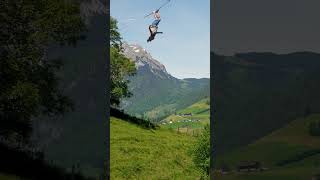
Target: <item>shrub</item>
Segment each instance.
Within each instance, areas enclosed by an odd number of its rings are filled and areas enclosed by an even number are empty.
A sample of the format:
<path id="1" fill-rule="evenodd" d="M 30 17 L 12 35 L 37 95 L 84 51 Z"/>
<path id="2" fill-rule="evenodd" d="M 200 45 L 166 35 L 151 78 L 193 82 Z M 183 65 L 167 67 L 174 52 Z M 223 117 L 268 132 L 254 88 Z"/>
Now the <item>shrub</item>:
<path id="1" fill-rule="evenodd" d="M 319 121 L 317 122 L 311 122 L 309 125 L 309 134 L 312 136 L 320 136 L 320 123 Z"/>
<path id="2" fill-rule="evenodd" d="M 207 124 L 204 128 L 204 129 L 198 138 L 192 150 L 193 161 L 196 166 L 207 176 L 209 175 L 210 161 L 210 126 L 208 125 Z"/>
<path id="3" fill-rule="evenodd" d="M 151 129 L 157 129 L 159 126 L 147 120 L 140 118 L 135 117 L 125 113 L 124 111 L 114 108 L 110 108 L 110 115 L 117 118 L 136 124 L 144 128 Z"/>

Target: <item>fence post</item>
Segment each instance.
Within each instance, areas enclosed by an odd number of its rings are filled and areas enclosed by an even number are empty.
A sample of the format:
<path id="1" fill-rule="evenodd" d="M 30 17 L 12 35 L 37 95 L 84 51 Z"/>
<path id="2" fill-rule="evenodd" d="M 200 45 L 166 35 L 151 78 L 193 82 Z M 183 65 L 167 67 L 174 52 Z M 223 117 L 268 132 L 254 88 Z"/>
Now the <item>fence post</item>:
<path id="1" fill-rule="evenodd" d="M 75 165 L 73 163 L 71 173 L 71 179 L 74 180 L 75 178 Z"/>

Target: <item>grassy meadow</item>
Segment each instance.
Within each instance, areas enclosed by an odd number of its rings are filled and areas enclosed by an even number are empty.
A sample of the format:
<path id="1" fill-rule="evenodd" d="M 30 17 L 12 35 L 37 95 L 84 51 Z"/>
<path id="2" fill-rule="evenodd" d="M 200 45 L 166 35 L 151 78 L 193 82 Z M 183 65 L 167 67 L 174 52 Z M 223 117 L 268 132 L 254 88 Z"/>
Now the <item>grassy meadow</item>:
<path id="1" fill-rule="evenodd" d="M 184 109 L 180 110 L 166 118 L 162 121 L 160 123 L 163 128 L 171 129 L 176 131 L 188 133 L 188 134 L 199 133 L 201 130 L 205 125 L 210 123 L 210 103 L 208 98 L 206 98 Z M 192 114 L 192 116 L 187 116 L 184 114 Z"/>
<path id="2" fill-rule="evenodd" d="M 193 163 L 190 153 L 190 149 L 194 144 L 196 140 L 195 137 L 183 133 L 179 133 L 165 128 L 151 129 L 146 129 L 136 125 L 117 118 L 111 117 L 110 127 L 111 131 L 110 142 L 111 154 L 110 165 L 111 179 L 137 179 L 141 180 L 146 179 L 182 179 L 191 180 L 198 179 L 202 176 Z"/>
<path id="3" fill-rule="evenodd" d="M 316 114 L 303 118 L 297 119 L 286 126 L 268 135 L 245 147 L 240 148 L 231 152 L 218 156 L 216 162 L 216 170 L 214 177 L 220 180 L 271 180 L 311 180 L 314 175 L 320 173 L 320 137 L 311 136 L 308 131 L 308 127 L 311 122 L 320 120 L 320 115 Z M 258 161 L 262 163 L 262 167 L 267 168 L 265 171 L 259 172 L 235 172 L 236 165 L 243 161 Z M 233 171 L 226 174 L 222 174 L 217 170 L 223 165 L 228 167 Z"/>

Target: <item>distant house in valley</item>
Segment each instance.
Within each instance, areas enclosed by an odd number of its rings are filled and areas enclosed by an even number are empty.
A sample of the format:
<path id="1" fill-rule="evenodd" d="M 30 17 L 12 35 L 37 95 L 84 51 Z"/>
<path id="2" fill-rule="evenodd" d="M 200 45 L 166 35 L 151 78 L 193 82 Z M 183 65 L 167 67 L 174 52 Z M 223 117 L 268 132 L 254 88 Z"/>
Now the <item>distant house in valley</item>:
<path id="1" fill-rule="evenodd" d="M 253 162 L 242 162 L 237 166 L 237 170 L 238 172 L 245 171 L 249 172 L 250 171 L 258 171 L 263 170 L 263 169 L 260 162 L 256 161 L 251 161 Z"/>
<path id="2" fill-rule="evenodd" d="M 186 116 L 184 117 L 188 116 L 192 116 L 192 113 L 187 113 L 181 114 L 180 112 L 179 116 Z"/>

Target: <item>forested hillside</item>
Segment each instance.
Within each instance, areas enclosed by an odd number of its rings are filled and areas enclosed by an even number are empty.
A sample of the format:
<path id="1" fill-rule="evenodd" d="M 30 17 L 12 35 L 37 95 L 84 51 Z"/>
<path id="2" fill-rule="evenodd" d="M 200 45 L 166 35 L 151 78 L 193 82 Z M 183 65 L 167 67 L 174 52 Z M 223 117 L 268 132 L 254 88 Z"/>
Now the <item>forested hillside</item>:
<path id="1" fill-rule="evenodd" d="M 215 123 L 216 149 L 218 153 L 224 153 L 234 148 L 248 144 L 287 124 L 298 117 L 306 116 L 312 113 L 320 112 L 320 54 L 308 52 L 299 52 L 301 53 L 284 54 L 282 55 L 270 53 L 255 53 L 237 54 L 234 56 L 223 56 L 212 54 L 214 89 L 213 93 L 215 110 Z"/>
<path id="2" fill-rule="evenodd" d="M 190 79 L 178 79 L 169 74 L 166 70 L 165 66 L 155 59 L 144 49 L 138 45 L 131 45 L 124 43 L 124 54 L 136 64 L 137 70 L 136 74 L 129 78 L 130 82 L 129 86 L 133 96 L 122 101 L 122 107 L 126 112 L 139 117 L 143 117 L 151 120 L 155 122 L 158 122 L 167 116 L 171 115 L 175 111 L 185 108 L 202 99 L 209 97 L 210 85 L 210 80 L 206 78 L 198 79 L 188 78 Z"/>

